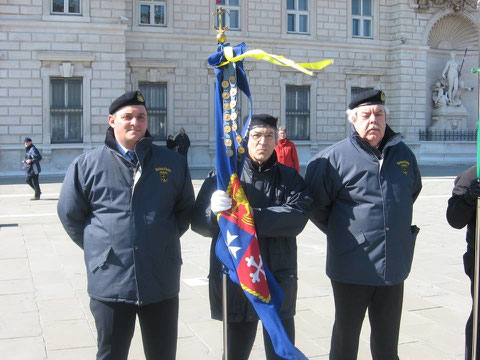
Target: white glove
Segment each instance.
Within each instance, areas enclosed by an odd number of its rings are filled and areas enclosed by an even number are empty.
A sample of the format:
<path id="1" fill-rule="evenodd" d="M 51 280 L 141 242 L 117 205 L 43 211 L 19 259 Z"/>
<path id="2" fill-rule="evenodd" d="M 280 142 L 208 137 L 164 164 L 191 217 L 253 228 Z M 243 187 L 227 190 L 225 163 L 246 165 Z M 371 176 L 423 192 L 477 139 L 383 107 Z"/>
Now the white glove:
<path id="1" fill-rule="evenodd" d="M 211 202 L 210 207 L 212 212 L 216 215 L 220 212 L 230 209 L 232 205 L 232 200 L 225 191 L 221 190 L 217 190 L 212 194 L 211 198 Z"/>

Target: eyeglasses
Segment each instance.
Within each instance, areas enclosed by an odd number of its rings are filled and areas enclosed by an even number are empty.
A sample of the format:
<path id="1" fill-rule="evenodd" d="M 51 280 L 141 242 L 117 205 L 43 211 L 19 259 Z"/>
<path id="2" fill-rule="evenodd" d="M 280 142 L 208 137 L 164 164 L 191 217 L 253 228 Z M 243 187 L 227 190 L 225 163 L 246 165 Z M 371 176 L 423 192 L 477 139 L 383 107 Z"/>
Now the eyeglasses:
<path id="1" fill-rule="evenodd" d="M 275 137 L 275 135 L 270 133 L 265 134 L 261 133 L 254 133 L 249 136 L 252 140 L 259 142 L 262 137 L 266 140 L 264 141 L 274 141 Z"/>

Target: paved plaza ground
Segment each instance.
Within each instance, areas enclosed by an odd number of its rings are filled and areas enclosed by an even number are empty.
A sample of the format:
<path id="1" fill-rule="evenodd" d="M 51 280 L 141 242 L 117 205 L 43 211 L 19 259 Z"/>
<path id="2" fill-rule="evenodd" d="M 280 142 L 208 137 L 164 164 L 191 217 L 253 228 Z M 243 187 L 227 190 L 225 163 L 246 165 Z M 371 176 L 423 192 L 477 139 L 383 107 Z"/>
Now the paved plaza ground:
<path id="1" fill-rule="evenodd" d="M 82 251 L 66 235 L 56 215 L 56 206 L 62 179 L 41 175 L 42 201 L 28 201 L 32 194 L 31 189 L 19 179 L 9 178 L 0 179 L 0 359 L 5 360 L 77 360 L 94 359 L 96 351 L 96 334 L 94 322 L 89 309 L 89 298 L 86 292 L 86 277 Z M 401 359 L 439 360 L 464 358 L 464 327 L 471 305 L 468 279 L 463 271 L 462 256 L 465 250 L 465 230 L 451 229 L 445 219 L 445 210 L 455 176 L 467 167 L 429 167 L 421 167 L 423 178 L 423 190 L 416 203 L 413 222 L 421 228 L 417 241 L 412 271 L 406 282 L 399 351 Z M 189 230 L 182 238 L 183 265 L 181 283 L 178 350 L 178 360 L 193 360 L 222 359 L 222 323 L 210 319 L 207 279 L 210 239 L 201 237 Z M 310 221 L 298 239 L 299 286 L 296 321 L 297 345 L 310 359 L 328 359 L 329 346 L 334 314 L 332 291 L 329 280 L 325 274 L 326 241 L 324 236 Z M 365 321 L 362 332 L 358 359 L 369 359 L 369 324 Z M 138 327 L 131 348 L 129 359 L 145 359 Z M 262 334 L 260 330 L 250 359 L 264 359 Z M 192 172 L 196 192 L 200 188 L 205 172 Z"/>

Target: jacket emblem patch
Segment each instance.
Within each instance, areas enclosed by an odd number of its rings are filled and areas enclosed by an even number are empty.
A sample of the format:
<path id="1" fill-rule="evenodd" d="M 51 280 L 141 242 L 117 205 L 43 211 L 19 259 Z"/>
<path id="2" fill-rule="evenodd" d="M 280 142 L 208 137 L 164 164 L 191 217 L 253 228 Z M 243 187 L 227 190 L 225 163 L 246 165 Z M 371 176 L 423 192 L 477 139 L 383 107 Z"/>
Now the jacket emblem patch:
<path id="1" fill-rule="evenodd" d="M 398 161 L 397 164 L 398 165 L 402 168 L 403 173 L 406 175 L 408 175 L 408 166 L 411 164 L 407 161 L 403 160 L 402 161 Z"/>
<path id="2" fill-rule="evenodd" d="M 168 181 L 168 175 L 171 171 L 171 169 L 166 167 L 162 167 L 158 168 L 155 168 L 155 171 L 159 173 L 161 181 L 165 183 L 169 182 Z"/>

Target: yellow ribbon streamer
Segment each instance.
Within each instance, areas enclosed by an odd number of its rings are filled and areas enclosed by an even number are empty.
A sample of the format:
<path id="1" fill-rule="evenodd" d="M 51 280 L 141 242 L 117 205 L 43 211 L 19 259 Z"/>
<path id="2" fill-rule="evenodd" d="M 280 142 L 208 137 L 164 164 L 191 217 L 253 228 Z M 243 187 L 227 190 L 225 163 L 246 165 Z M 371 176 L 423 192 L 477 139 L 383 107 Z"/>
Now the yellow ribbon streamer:
<path id="1" fill-rule="evenodd" d="M 318 62 L 310 63 L 297 63 L 280 55 L 269 54 L 262 50 L 258 49 L 248 51 L 238 56 L 234 56 L 232 46 L 224 47 L 224 53 L 227 60 L 216 67 L 224 66 L 230 62 L 236 62 L 242 60 L 247 57 L 252 57 L 257 59 L 266 61 L 276 65 L 284 66 L 288 66 L 296 69 L 308 75 L 313 76 L 313 72 L 307 69 L 320 70 L 334 62 L 333 59 L 329 59 Z"/>

